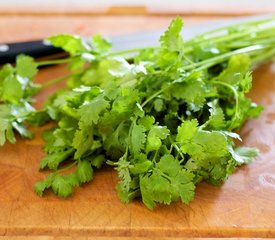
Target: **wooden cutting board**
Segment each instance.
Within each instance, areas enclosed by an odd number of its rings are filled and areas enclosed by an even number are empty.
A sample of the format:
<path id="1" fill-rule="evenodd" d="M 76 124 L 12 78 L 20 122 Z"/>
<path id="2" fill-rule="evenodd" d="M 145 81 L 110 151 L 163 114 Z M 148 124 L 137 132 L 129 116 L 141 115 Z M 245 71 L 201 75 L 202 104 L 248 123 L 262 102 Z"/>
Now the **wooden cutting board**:
<path id="1" fill-rule="evenodd" d="M 40 137 L 42 130 L 35 130 L 36 138 L 32 140 L 19 140 L 15 145 L 7 144 L 0 149 L 0 235 L 6 235 L 6 239 L 13 239 L 12 236 L 32 236 L 34 240 L 44 236 L 70 236 L 78 239 L 80 236 L 87 237 L 114 237 L 126 239 L 135 237 L 163 239 L 169 237 L 275 237 L 275 77 L 275 64 L 266 64 L 257 69 L 254 74 L 254 85 L 250 98 L 266 107 L 260 118 L 248 121 L 241 131 L 243 144 L 260 148 L 261 153 L 253 163 L 239 168 L 221 187 L 214 187 L 204 183 L 199 184 L 196 190 L 196 197 L 188 206 L 181 203 L 175 203 L 169 206 L 159 206 L 153 211 L 149 210 L 138 200 L 124 206 L 118 199 L 115 189 L 117 179 L 116 174 L 113 170 L 106 168 L 95 172 L 94 181 L 82 187 L 76 189 L 72 197 L 66 200 L 58 198 L 50 193 L 41 198 L 37 196 L 32 189 L 35 182 L 43 178 L 44 173 L 38 172 L 38 163 L 43 154 L 42 148 L 43 142 Z M 36 81 L 42 81 L 58 76 L 64 72 L 63 67 L 45 68 Z M 9 30 L 9 37 L 16 36 L 23 29 L 15 26 Z M 49 25 L 45 17 L 44 24 L 46 33 L 59 30 Z M 53 89 L 49 89 L 38 97 L 39 102 Z M 3 20 L 0 24 L 0 33 L 5 24 Z M 155 17 L 155 26 L 161 26 Z M 141 28 L 142 23 L 136 25 L 136 29 Z M 5 17 L 6 24 L 8 24 L 9 17 Z M 31 21 L 25 25 L 32 27 Z M 28 32 L 34 36 L 37 32 Z M 164 18 L 160 22 L 164 23 Z M 84 25 L 88 25 L 87 21 Z"/>

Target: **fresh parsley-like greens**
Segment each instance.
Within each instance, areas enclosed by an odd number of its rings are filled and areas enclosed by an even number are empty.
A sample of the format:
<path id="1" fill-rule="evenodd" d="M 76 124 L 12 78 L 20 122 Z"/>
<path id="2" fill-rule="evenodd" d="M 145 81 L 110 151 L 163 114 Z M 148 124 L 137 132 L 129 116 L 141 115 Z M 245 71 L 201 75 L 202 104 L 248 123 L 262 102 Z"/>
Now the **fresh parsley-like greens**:
<path id="1" fill-rule="evenodd" d="M 61 197 L 67 197 L 72 194 L 74 188 L 93 179 L 93 170 L 107 164 L 114 167 L 118 174 L 119 180 L 116 188 L 120 199 L 126 203 L 135 198 L 141 198 L 144 204 L 152 210 L 157 203 L 167 204 L 180 200 L 187 204 L 194 198 L 196 184 L 203 180 L 216 185 L 226 180 L 236 167 L 250 162 L 258 153 L 256 149 L 247 147 L 236 147 L 234 142 L 240 140 L 240 136 L 232 131 L 241 127 L 248 118 L 257 117 L 263 109 L 246 96 L 252 86 L 251 70 L 254 65 L 271 59 L 275 54 L 275 19 L 272 18 L 225 27 L 200 35 L 186 42 L 181 35 L 183 24 L 182 18 L 176 17 L 160 39 L 160 46 L 127 50 L 120 52 L 112 52 L 110 41 L 98 35 L 93 36 L 89 44 L 83 42 L 80 37 L 61 34 L 47 39 L 53 46 L 60 47 L 69 53 L 70 58 L 38 62 L 28 56 L 18 56 L 15 68 L 7 63 L 0 71 L 0 144 L 3 145 L 7 139 L 13 144 L 16 140 L 14 131 L 27 138 L 33 136 L 27 129 L 27 125 L 40 125 L 50 120 L 56 123 L 54 127 L 45 131 L 44 135 L 46 156 L 40 161 L 40 170 L 47 168 L 53 172 L 34 186 L 35 192 L 41 197 L 48 188 Z M 32 81 L 41 65 L 67 63 L 71 74 L 36 86 Z M 32 106 L 32 101 L 39 90 L 63 80 L 67 80 L 67 86 L 48 97 L 43 109 L 37 111 Z"/>

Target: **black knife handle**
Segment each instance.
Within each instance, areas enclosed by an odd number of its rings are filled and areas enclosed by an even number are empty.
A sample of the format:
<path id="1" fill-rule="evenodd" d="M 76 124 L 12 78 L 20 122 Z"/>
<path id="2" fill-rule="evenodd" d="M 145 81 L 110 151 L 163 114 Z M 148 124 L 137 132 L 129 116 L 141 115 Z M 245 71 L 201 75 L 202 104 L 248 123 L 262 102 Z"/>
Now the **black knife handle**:
<path id="1" fill-rule="evenodd" d="M 56 48 L 50 45 L 43 41 L 39 40 L 37 41 L 33 41 L 21 42 L 4 44 L 0 44 L 0 64 L 9 63 L 14 63 L 15 59 L 18 54 L 24 54 L 29 55 L 35 58 L 45 57 L 63 52 L 63 50 L 59 48 Z"/>

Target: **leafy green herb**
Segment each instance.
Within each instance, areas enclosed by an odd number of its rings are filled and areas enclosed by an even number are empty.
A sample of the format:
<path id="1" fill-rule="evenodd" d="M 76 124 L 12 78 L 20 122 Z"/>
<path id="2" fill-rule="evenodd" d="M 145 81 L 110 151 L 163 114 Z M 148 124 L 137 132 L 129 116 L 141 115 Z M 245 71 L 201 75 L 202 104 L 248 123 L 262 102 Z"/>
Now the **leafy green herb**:
<path id="1" fill-rule="evenodd" d="M 13 144 L 16 140 L 14 131 L 27 138 L 32 136 L 26 125 L 41 125 L 50 120 L 56 122 L 55 127 L 46 131 L 44 135 L 46 156 L 40 161 L 40 170 L 47 168 L 53 172 L 34 186 L 35 192 L 41 197 L 47 189 L 62 197 L 69 197 L 73 192 L 73 188 L 93 180 L 93 168 L 100 168 L 106 164 L 113 166 L 118 173 L 119 181 L 116 188 L 120 199 L 125 203 L 135 198 L 141 198 L 144 204 L 152 210 L 156 204 L 167 204 L 180 200 L 187 205 L 194 197 L 196 184 L 203 181 L 216 185 L 227 179 L 237 166 L 248 163 L 257 156 L 258 150 L 247 147 L 236 147 L 234 140 L 241 140 L 240 136 L 232 131 L 241 127 L 247 119 L 258 116 L 262 109 L 245 96 L 252 86 L 251 66 L 271 59 L 275 54 L 275 18 L 260 21 L 237 24 L 208 32 L 186 41 L 181 37 L 183 22 L 178 16 L 172 22 L 160 39 L 160 46 L 141 49 L 133 49 L 112 53 L 110 41 L 98 35 L 93 36 L 89 44 L 83 42 L 80 37 L 61 34 L 51 37 L 47 40 L 54 46 L 62 48 L 69 53 L 70 58 L 41 62 L 36 62 L 30 56 L 18 55 L 15 68 L 6 63 L 0 71 L 0 146 L 8 140 Z M 55 64 L 68 63 L 71 73 L 63 77 L 51 80 L 39 86 L 32 82 L 39 66 Z M 35 110 L 32 106 L 34 95 L 40 90 L 67 78 L 67 87 L 51 95 L 46 102 L 43 109 Z M 132 57 L 124 54 L 132 53 Z"/>

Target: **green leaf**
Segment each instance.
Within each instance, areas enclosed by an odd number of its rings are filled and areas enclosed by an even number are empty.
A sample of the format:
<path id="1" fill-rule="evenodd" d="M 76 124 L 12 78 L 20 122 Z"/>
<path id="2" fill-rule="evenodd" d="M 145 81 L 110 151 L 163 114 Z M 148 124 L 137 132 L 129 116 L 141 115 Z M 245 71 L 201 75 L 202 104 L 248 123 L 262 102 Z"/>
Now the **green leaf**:
<path id="1" fill-rule="evenodd" d="M 3 81 L 2 92 L 2 96 L 3 100 L 12 103 L 19 103 L 21 98 L 23 97 L 24 92 L 21 84 L 15 76 L 9 76 Z"/>
<path id="2" fill-rule="evenodd" d="M 181 17 L 175 17 L 177 18 L 173 19 L 168 28 L 165 32 L 160 38 L 161 47 L 166 49 L 171 52 L 181 52 L 183 49 L 183 41 L 180 34 L 183 26 L 183 22 Z"/>
<path id="3" fill-rule="evenodd" d="M 157 167 L 163 172 L 169 175 L 170 176 L 176 176 L 181 168 L 181 167 L 178 161 L 171 155 L 164 155 L 157 164 Z"/>
<path id="4" fill-rule="evenodd" d="M 93 177 L 93 170 L 89 161 L 85 160 L 81 161 L 79 161 L 77 168 L 76 173 L 80 182 L 81 183 L 85 183 L 91 181 Z"/>
<path id="5" fill-rule="evenodd" d="M 146 161 L 135 163 L 133 166 L 132 164 L 130 170 L 131 174 L 138 174 L 145 173 L 152 167 L 153 163 L 150 161 L 148 160 L 144 160 Z"/>
<path id="6" fill-rule="evenodd" d="M 122 182 L 121 182 L 117 184 L 116 187 L 117 193 L 120 200 L 124 203 L 128 203 L 130 199 L 129 200 L 129 195 L 128 190 L 127 192 L 123 186 Z"/>
<path id="7" fill-rule="evenodd" d="M 116 169 L 118 173 L 118 176 L 120 180 L 121 187 L 124 191 L 128 192 L 130 189 L 130 185 L 132 180 L 129 169 L 130 169 L 130 164 L 127 160 L 125 155 L 121 157 L 117 163 L 117 165 Z"/>
<path id="8" fill-rule="evenodd" d="M 203 105 L 205 101 L 207 93 L 207 89 L 205 87 L 205 83 L 199 79 L 196 79 L 198 80 L 185 82 L 179 84 L 175 84 L 171 89 L 171 93 L 175 98 L 179 100 L 182 99 L 186 101 L 192 109 L 196 110 L 201 108 Z"/>
<path id="9" fill-rule="evenodd" d="M 232 148 L 231 147 L 230 152 L 233 158 L 238 164 L 239 165 L 245 164 L 249 163 L 254 160 L 254 158 L 258 155 L 259 151 L 259 150 L 255 148 L 245 147 L 238 147 L 234 149 Z"/>
<path id="10" fill-rule="evenodd" d="M 251 65 L 251 61 L 248 55 L 244 54 L 240 54 L 232 56 L 230 59 L 229 59 L 227 68 L 218 76 L 218 78 L 221 82 L 222 81 L 229 83 L 232 85 L 235 85 L 239 83 L 242 78 L 242 76 L 246 75 L 247 73 L 250 69 Z"/>
<path id="11" fill-rule="evenodd" d="M 74 150 L 72 149 L 67 149 L 69 150 L 64 150 L 60 152 L 53 153 L 49 155 L 48 155 L 41 159 L 40 163 L 40 167 L 39 167 L 41 170 L 47 167 L 52 170 L 57 170 L 58 167 L 60 163 L 66 160 L 73 155 Z"/>
<path id="12" fill-rule="evenodd" d="M 77 171 L 74 172 L 63 176 L 64 180 L 69 183 L 72 187 L 76 187 L 80 186 L 80 181 L 77 174 Z"/>
<path id="13" fill-rule="evenodd" d="M 72 145 L 76 150 L 75 154 L 74 155 L 75 159 L 79 159 L 86 153 L 90 151 L 91 151 L 94 140 L 93 137 L 93 127 L 85 125 L 81 122 L 80 123 L 79 130 L 76 131 L 74 136 Z"/>
<path id="14" fill-rule="evenodd" d="M 146 145 L 146 152 L 148 153 L 152 151 L 158 150 L 161 146 L 161 140 L 162 140 L 166 139 L 169 135 L 170 133 L 169 128 L 168 130 L 166 126 L 153 126 L 149 132 L 148 135 Z"/>
<path id="15" fill-rule="evenodd" d="M 91 159 L 91 162 L 92 166 L 96 167 L 97 168 L 101 168 L 104 163 L 106 160 L 104 156 L 105 155 L 98 155 L 94 157 Z"/>
<path id="16" fill-rule="evenodd" d="M 179 196 L 183 202 L 187 204 L 188 203 L 193 199 L 194 195 L 195 186 L 193 182 L 192 182 L 194 175 L 187 171 L 188 170 L 183 170 L 182 167 L 178 161 L 171 155 L 164 155 L 160 160 L 157 166 L 162 172 L 168 175 L 170 180 L 171 184 L 169 188 L 171 192 L 172 200 L 176 200 Z"/>
<path id="17" fill-rule="evenodd" d="M 193 119 L 189 121 L 184 121 L 178 128 L 177 130 L 178 132 L 176 139 L 179 142 L 184 144 L 185 143 L 191 141 L 197 132 L 198 130 L 198 121 L 195 119 Z"/>
<path id="18" fill-rule="evenodd" d="M 100 53 L 108 52 L 111 49 L 112 45 L 109 39 L 103 37 L 100 35 L 96 34 L 92 36 L 91 41 L 91 42 L 93 49 L 94 50 Z"/>
<path id="19" fill-rule="evenodd" d="M 252 77 L 251 72 L 246 72 L 245 75 L 244 73 L 240 79 L 239 85 L 240 91 L 244 92 L 245 93 L 249 92 L 252 86 Z"/>
<path id="20" fill-rule="evenodd" d="M 164 155 L 156 165 L 156 168 L 152 169 L 152 174 L 147 174 L 140 177 L 140 187 L 142 199 L 145 205 L 151 209 L 155 207 L 155 203 L 160 203 L 169 204 L 173 201 L 180 199 L 185 203 L 189 203 L 193 199 L 194 195 L 195 186 L 193 180 L 194 175 L 186 170 L 183 170 L 179 162 L 171 155 Z"/>
<path id="21" fill-rule="evenodd" d="M 56 174 L 52 174 L 54 173 L 50 174 L 43 180 L 38 182 L 34 185 L 34 190 L 39 197 L 43 196 L 45 190 L 51 187 L 52 183 L 56 176 Z"/>
<path id="22" fill-rule="evenodd" d="M 138 154 L 144 149 L 144 145 L 146 140 L 146 136 L 145 132 L 146 130 L 144 126 L 140 125 L 134 124 L 132 129 L 131 136 L 131 150 L 135 156 L 136 155 Z"/>
<path id="23" fill-rule="evenodd" d="M 0 146 L 4 145 L 4 143 L 6 142 L 6 138 L 9 142 L 14 143 L 15 143 L 16 140 L 14 135 L 11 123 L 6 119 L 0 118 Z"/>
<path id="24" fill-rule="evenodd" d="M 100 95 L 89 102 L 84 103 L 79 109 L 78 111 L 80 118 L 81 121 L 86 125 L 98 124 L 97 123 L 98 121 L 101 113 L 106 110 L 110 106 L 108 101 L 103 98 L 104 97 Z"/>
<path id="25" fill-rule="evenodd" d="M 156 204 L 155 205 L 154 196 L 152 190 L 153 183 L 152 185 L 151 180 L 148 175 L 141 175 L 140 178 L 140 187 L 142 199 L 142 201 L 149 209 L 153 210 Z"/>
<path id="26" fill-rule="evenodd" d="M 16 71 L 18 75 L 24 78 L 32 79 L 37 73 L 37 64 L 32 57 L 24 55 L 20 55 L 16 57 Z"/>
<path id="27" fill-rule="evenodd" d="M 146 131 L 148 131 L 152 128 L 155 121 L 155 118 L 152 116 L 147 115 L 139 119 L 138 123 L 141 125 L 143 125 L 145 127 Z"/>
<path id="28" fill-rule="evenodd" d="M 40 126 L 44 124 L 50 120 L 50 118 L 48 114 L 46 109 L 43 109 L 43 110 L 32 112 L 31 112 L 27 115 L 26 120 L 28 123 L 34 126 Z"/>
<path id="29" fill-rule="evenodd" d="M 178 129 L 178 133 L 176 138 L 179 143 L 180 141 L 182 152 L 188 154 L 192 157 L 196 159 L 209 159 L 213 158 L 213 159 L 225 156 L 228 152 L 227 137 L 223 132 L 215 131 L 207 131 L 196 129 L 196 124 L 197 124 L 196 120 L 187 121 L 183 122 L 181 126 Z"/>
<path id="30" fill-rule="evenodd" d="M 42 197 L 45 189 L 46 189 L 46 186 L 44 182 L 42 181 L 38 182 L 34 185 L 34 190 L 38 196 Z"/>
<path id="31" fill-rule="evenodd" d="M 11 64 L 6 64 L 1 68 L 0 73 L 0 85 L 1 87 L 1 82 L 6 78 L 10 76 L 14 76 L 13 75 L 15 71 L 15 70 L 12 66 Z"/>
<path id="32" fill-rule="evenodd" d="M 84 44 L 84 43 L 80 37 L 76 36 L 69 35 L 65 34 L 62 34 L 58 35 L 52 36 L 47 39 L 54 47 L 60 47 L 71 55 L 76 55 L 81 53 L 88 52 L 89 50 L 88 46 Z"/>
<path id="33" fill-rule="evenodd" d="M 22 137 L 31 139 L 33 137 L 33 133 L 30 131 L 25 127 L 21 124 L 20 124 L 15 121 L 13 123 L 12 121 L 12 126 Z"/>
<path id="34" fill-rule="evenodd" d="M 222 108 L 217 105 L 217 103 L 212 102 L 207 104 L 210 108 L 209 107 L 210 116 L 208 120 L 205 124 L 207 127 L 208 128 L 217 130 L 222 129 L 224 128 L 226 124 L 225 121 L 225 117 Z"/>
<path id="35" fill-rule="evenodd" d="M 163 107 L 164 104 L 162 99 L 156 99 L 154 102 L 154 108 L 157 112 L 161 112 L 163 110 L 164 106 Z"/>
<path id="36" fill-rule="evenodd" d="M 64 177 L 59 175 L 56 175 L 52 183 L 52 188 L 54 193 L 60 197 L 66 198 L 67 197 L 71 195 L 73 191 L 73 188 L 71 184 L 67 181 L 66 181 Z"/>

